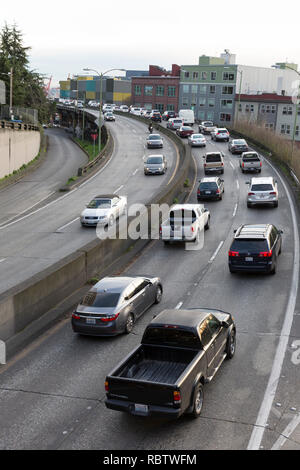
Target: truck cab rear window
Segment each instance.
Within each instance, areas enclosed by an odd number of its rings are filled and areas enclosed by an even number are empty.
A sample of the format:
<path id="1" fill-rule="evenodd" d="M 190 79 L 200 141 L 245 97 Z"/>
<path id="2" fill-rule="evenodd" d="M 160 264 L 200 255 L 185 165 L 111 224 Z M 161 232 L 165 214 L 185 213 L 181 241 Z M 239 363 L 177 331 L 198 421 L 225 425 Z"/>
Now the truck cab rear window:
<path id="1" fill-rule="evenodd" d="M 221 160 L 221 156 L 218 154 L 213 154 L 211 155 L 207 155 L 206 158 L 206 162 L 220 162 Z"/>
<path id="2" fill-rule="evenodd" d="M 200 343 L 199 339 L 193 332 L 180 329 L 181 328 L 175 328 L 170 325 L 164 325 L 166 326 L 159 327 L 147 328 L 143 337 L 142 343 L 159 345 L 162 344 L 172 346 L 196 349 L 200 349 Z"/>

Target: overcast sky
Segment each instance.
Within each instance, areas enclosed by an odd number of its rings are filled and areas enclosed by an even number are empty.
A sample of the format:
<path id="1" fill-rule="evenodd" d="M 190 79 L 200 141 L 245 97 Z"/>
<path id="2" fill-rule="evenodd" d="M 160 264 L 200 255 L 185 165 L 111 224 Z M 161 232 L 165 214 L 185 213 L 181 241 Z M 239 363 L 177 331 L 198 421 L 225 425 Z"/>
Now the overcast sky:
<path id="1" fill-rule="evenodd" d="M 102 72 L 112 68 L 137 69 L 148 70 L 148 64 L 154 64 L 169 69 L 172 63 L 180 64 L 196 64 L 201 54 L 218 56 L 227 48 L 238 57 L 236 63 L 248 65 L 269 67 L 276 62 L 286 61 L 300 63 L 299 19 L 300 7 L 294 0 L 279 1 L 275 0 L 252 0 L 247 3 L 240 0 L 187 0 L 118 0 L 58 1 L 14 0 L 13 2 L 1 1 L 0 26 L 16 24 L 23 34 L 24 45 L 31 47 L 30 58 L 31 68 L 41 73 L 53 76 L 52 85 L 56 86 L 60 80 L 65 80 L 69 74 L 82 73 L 82 67 L 90 67 Z"/>

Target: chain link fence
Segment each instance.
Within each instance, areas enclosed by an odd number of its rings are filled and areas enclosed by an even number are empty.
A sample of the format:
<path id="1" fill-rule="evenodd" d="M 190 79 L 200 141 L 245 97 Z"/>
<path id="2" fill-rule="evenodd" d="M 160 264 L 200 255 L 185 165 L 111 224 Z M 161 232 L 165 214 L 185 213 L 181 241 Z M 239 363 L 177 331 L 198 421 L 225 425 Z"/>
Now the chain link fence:
<path id="1" fill-rule="evenodd" d="M 34 109 L 15 106 L 12 107 L 12 112 L 10 115 L 10 109 L 9 105 L 0 105 L 0 120 L 11 120 L 19 122 L 20 121 L 26 124 L 31 124 L 37 126 L 38 124 L 38 110 Z"/>

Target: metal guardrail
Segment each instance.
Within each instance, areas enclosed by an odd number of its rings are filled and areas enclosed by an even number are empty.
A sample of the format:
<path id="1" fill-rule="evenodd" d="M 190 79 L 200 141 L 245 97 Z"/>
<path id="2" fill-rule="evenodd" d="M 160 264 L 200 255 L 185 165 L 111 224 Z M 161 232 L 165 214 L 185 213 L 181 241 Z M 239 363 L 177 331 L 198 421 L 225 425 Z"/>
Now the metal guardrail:
<path id="1" fill-rule="evenodd" d="M 4 129 L 23 130 L 31 130 L 38 131 L 40 130 L 39 127 L 31 124 L 21 123 L 19 123 L 11 121 L 1 120 L 0 123 L 0 129 Z"/>

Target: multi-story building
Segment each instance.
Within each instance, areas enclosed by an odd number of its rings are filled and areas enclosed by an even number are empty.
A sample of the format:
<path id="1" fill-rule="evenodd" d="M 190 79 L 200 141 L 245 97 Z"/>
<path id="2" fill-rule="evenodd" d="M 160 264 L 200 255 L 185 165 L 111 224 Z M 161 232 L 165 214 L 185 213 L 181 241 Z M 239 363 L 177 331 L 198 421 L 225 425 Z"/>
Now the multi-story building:
<path id="1" fill-rule="evenodd" d="M 4 81 L 0 80 L 0 104 L 6 104 L 6 90 L 5 83 Z"/>
<path id="2" fill-rule="evenodd" d="M 87 101 L 93 100 L 100 101 L 100 76 L 74 76 L 73 78 L 66 81 L 60 81 L 60 98 L 67 99 L 77 99 Z M 104 77 L 102 79 L 102 100 L 104 103 L 129 104 L 131 96 L 131 81 L 120 78 L 112 77 Z"/>
<path id="3" fill-rule="evenodd" d="M 236 95 L 235 116 L 237 121 L 245 121 L 263 126 L 267 129 L 274 131 L 277 134 L 290 139 L 293 138 L 295 122 L 296 104 L 291 96 L 280 95 L 273 93 L 264 93 L 262 94 L 246 94 Z M 295 132 L 295 141 L 300 141 L 300 106 L 297 109 L 297 116 Z"/>
<path id="4" fill-rule="evenodd" d="M 235 56 L 226 51 L 220 57 L 200 56 L 198 65 L 181 65 L 181 73 L 179 99 L 179 109 L 193 109 L 197 120 L 212 120 L 215 124 L 232 126 L 234 122 L 235 104 L 236 93 L 243 94 L 263 93 L 261 92 L 292 94 L 295 78 L 294 72 L 283 66 L 289 64 L 281 64 L 281 68 L 268 68 L 240 65 L 235 65 Z"/>
<path id="5" fill-rule="evenodd" d="M 139 107 L 143 107 L 147 109 L 157 109 L 161 112 L 168 110 L 178 111 L 179 84 L 180 78 L 180 67 L 173 63 L 171 72 L 154 65 L 149 66 L 149 76 L 136 76 L 131 79 L 132 84 L 131 86 L 132 104 Z"/>

